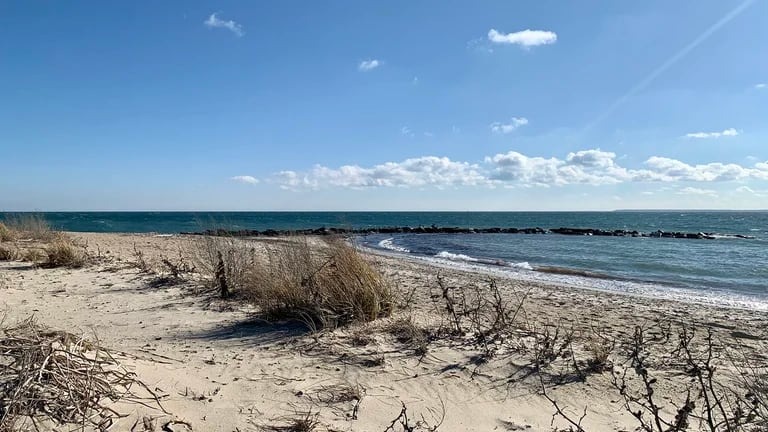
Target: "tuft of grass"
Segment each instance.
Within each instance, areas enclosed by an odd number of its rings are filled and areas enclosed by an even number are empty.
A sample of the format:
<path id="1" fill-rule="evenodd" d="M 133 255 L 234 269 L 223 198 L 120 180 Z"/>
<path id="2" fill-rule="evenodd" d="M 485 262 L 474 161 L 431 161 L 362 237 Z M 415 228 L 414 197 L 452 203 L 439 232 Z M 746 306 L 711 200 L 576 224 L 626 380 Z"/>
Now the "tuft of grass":
<path id="1" fill-rule="evenodd" d="M 0 246 L 0 261 L 14 261 L 19 259 L 20 255 L 18 249 L 9 247 Z"/>
<path id="2" fill-rule="evenodd" d="M 0 242 L 6 242 L 15 241 L 16 239 L 16 233 L 3 223 L 1 221 L 0 223 Z"/>
<path id="3" fill-rule="evenodd" d="M 21 255 L 21 260 L 26 262 L 39 263 L 46 259 L 46 255 L 42 249 L 36 248 L 26 248 Z"/>
<path id="4" fill-rule="evenodd" d="M 385 331 L 392 335 L 398 342 L 413 347 L 415 355 L 424 355 L 428 352 L 429 338 L 429 332 L 415 323 L 412 317 L 405 317 L 395 320 L 385 327 Z"/>
<path id="5" fill-rule="evenodd" d="M 286 418 L 278 419 L 284 424 L 280 425 L 264 425 L 260 427 L 260 430 L 274 432 L 314 432 L 319 425 L 318 417 L 318 413 L 312 413 L 311 411 L 303 414 L 299 414 L 293 418 Z"/>
<path id="6" fill-rule="evenodd" d="M 52 229 L 49 224 L 41 214 L 21 213 L 8 216 L 5 220 L 5 226 L 16 239 L 35 240 L 45 242 L 51 242 L 57 240 L 62 234 Z"/>
<path id="7" fill-rule="evenodd" d="M 369 322 L 392 313 L 393 296 L 389 281 L 363 257 L 357 249 L 342 241 L 332 242 L 320 250 L 313 250 L 305 237 L 267 246 L 267 265 L 253 264 L 246 273 L 247 282 L 244 292 L 245 296 L 258 307 L 268 318 L 277 319 L 296 318 L 304 321 L 312 328 L 332 327 L 357 322 Z"/>
<path id="8" fill-rule="evenodd" d="M 79 268 L 84 266 L 86 262 L 86 256 L 83 250 L 75 245 L 72 241 L 65 238 L 60 238 L 45 248 L 46 260 L 43 265 L 51 268 L 56 267 Z"/>
<path id="9" fill-rule="evenodd" d="M 224 237 L 206 236 L 201 238 L 197 245 L 197 253 L 194 259 L 194 267 L 200 270 L 204 274 L 208 275 L 215 285 L 222 293 L 222 297 L 229 297 L 229 291 L 243 290 L 249 281 L 249 276 L 255 263 L 255 250 L 244 240 L 231 237 Z"/>

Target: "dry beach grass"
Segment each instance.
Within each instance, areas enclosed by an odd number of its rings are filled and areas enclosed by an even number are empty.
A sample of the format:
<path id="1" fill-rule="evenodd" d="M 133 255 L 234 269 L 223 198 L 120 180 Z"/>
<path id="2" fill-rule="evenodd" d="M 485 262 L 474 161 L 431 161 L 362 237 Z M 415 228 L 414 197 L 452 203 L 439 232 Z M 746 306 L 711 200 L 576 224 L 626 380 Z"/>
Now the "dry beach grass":
<path id="1" fill-rule="evenodd" d="M 765 430 L 768 320 L 765 314 L 543 285 L 435 267 L 391 257 L 367 255 L 343 242 L 308 238 L 246 240 L 231 238 L 71 233 L 71 245 L 85 256 L 85 267 L 44 268 L 11 261 L 0 264 L 0 302 L 10 320 L 23 320 L 34 314 L 40 322 L 75 333 L 81 328 L 95 328 L 103 346 L 118 346 L 127 355 L 120 362 L 150 386 L 167 413 L 155 406 L 128 408 L 129 417 L 113 419 L 115 430 L 150 430 L 172 421 L 191 430 L 548 430 L 600 431 L 639 430 Z M 20 242 L 15 237 L 0 244 L 14 250 L 14 259 L 47 246 L 42 241 Z"/>

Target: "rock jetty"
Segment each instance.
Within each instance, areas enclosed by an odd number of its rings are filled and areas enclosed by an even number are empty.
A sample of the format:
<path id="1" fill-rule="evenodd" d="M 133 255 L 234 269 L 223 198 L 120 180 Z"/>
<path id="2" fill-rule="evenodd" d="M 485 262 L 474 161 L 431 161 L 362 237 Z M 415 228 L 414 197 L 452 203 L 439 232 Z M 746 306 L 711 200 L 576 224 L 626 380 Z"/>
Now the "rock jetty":
<path id="1" fill-rule="evenodd" d="M 544 229 L 540 227 L 528 228 L 504 228 L 498 227 L 486 228 L 443 227 L 433 225 L 427 226 L 410 227 L 406 226 L 400 227 L 341 228 L 335 227 L 323 227 L 311 229 L 289 230 L 282 230 L 268 229 L 263 231 L 246 229 L 241 230 L 211 229 L 200 232 L 184 232 L 180 234 L 243 237 L 274 237 L 296 235 L 354 235 L 377 234 L 472 234 L 483 233 L 506 234 L 549 234 L 591 236 L 639 237 L 689 239 L 710 240 L 725 237 L 748 239 L 755 238 L 747 235 L 736 234 L 721 236 L 711 233 L 669 232 L 660 230 L 651 232 L 642 232 L 635 230 L 607 230 L 591 228 L 571 228 L 565 227 Z"/>

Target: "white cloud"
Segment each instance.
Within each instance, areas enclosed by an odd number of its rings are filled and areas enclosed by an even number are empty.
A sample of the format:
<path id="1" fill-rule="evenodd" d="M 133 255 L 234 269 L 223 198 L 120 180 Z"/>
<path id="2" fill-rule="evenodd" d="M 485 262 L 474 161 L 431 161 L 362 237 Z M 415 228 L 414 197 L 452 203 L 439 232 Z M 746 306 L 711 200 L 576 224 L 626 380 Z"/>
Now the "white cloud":
<path id="1" fill-rule="evenodd" d="M 684 136 L 687 138 L 693 138 L 704 139 L 711 138 L 730 137 L 739 135 L 739 132 L 733 128 L 723 130 L 722 132 L 701 132 L 689 133 Z"/>
<path id="2" fill-rule="evenodd" d="M 403 126 L 400 131 L 402 135 L 410 137 L 413 137 L 414 135 L 413 131 L 408 127 L 407 126 Z"/>
<path id="3" fill-rule="evenodd" d="M 204 21 L 204 25 L 210 28 L 223 28 L 227 29 L 239 37 L 241 37 L 245 34 L 242 26 L 234 21 L 232 20 L 225 21 L 218 18 L 216 13 L 212 13 L 206 21 Z"/>
<path id="4" fill-rule="evenodd" d="M 380 66 L 381 66 L 381 62 L 379 60 L 375 59 L 370 59 L 372 60 L 367 60 L 360 62 L 358 66 L 358 70 L 364 72 L 372 70 Z"/>
<path id="5" fill-rule="evenodd" d="M 768 166 L 762 167 L 761 163 L 756 164 L 754 169 L 735 164 L 712 163 L 706 164 L 690 165 L 675 159 L 653 156 L 644 163 L 649 170 L 640 170 L 635 172 L 636 179 L 642 181 L 663 181 L 667 182 L 678 181 L 687 181 L 706 182 L 729 181 L 749 179 L 768 179 Z"/>
<path id="6" fill-rule="evenodd" d="M 485 162 L 490 165 L 489 178 L 496 182 L 506 184 L 519 184 L 525 186 L 559 186 L 571 184 L 590 184 L 594 185 L 618 183 L 632 179 L 631 173 L 615 163 L 616 154 L 595 149 L 581 151 L 568 154 L 565 160 L 554 158 L 530 157 L 514 151 L 485 158 Z"/>
<path id="7" fill-rule="evenodd" d="M 557 38 L 556 33 L 550 31 L 534 30 L 527 29 L 522 31 L 504 34 L 494 29 L 490 29 L 487 36 L 490 42 L 498 44 L 516 44 L 527 48 L 529 47 L 556 43 Z"/>
<path id="8" fill-rule="evenodd" d="M 683 195 L 692 195 L 707 196 L 716 197 L 717 195 L 716 191 L 708 189 L 703 189 L 692 187 L 686 187 L 679 190 L 676 194 Z"/>
<path id="9" fill-rule="evenodd" d="M 317 166 L 307 172 L 284 171 L 276 174 L 275 182 L 288 189 L 334 187 L 362 188 L 373 187 L 450 187 L 454 186 L 553 187 L 577 184 L 600 185 L 635 182 L 642 183 L 664 183 L 691 182 L 702 183 L 757 180 L 768 180 L 768 162 L 758 163 L 751 167 L 717 162 L 693 165 L 674 159 L 656 156 L 649 158 L 641 169 L 632 169 L 619 165 L 616 153 L 597 149 L 591 149 L 568 153 L 565 158 L 530 156 L 514 151 L 488 156 L 479 164 L 469 162 L 453 161 L 444 157 L 428 156 L 366 167 L 348 165 L 337 168 Z M 409 129 L 404 128 L 403 134 L 413 134 Z M 694 189 L 681 189 L 692 194 Z"/>
<path id="10" fill-rule="evenodd" d="M 505 134 L 510 133 L 516 129 L 520 127 L 528 124 L 528 119 L 523 117 L 513 117 L 510 122 L 505 124 L 500 122 L 495 122 L 490 125 L 491 130 L 495 133 L 500 133 Z"/>
<path id="11" fill-rule="evenodd" d="M 417 187 L 426 186 L 443 187 L 469 185 L 477 185 L 486 181 L 480 173 L 479 166 L 463 162 L 456 162 L 444 157 L 425 156 L 418 158 L 407 159 L 401 162 L 389 162 L 368 168 L 361 167 L 356 165 L 347 165 L 334 169 L 318 165 L 308 172 L 303 174 L 292 171 L 285 171 L 278 173 L 277 180 L 283 188 L 292 189 L 304 188 L 341 187 L 350 188 L 391 187 Z"/>
<path id="12" fill-rule="evenodd" d="M 754 86 L 757 89 L 766 89 L 764 88 L 768 87 L 768 84 L 764 83 L 759 83 Z"/>
<path id="13" fill-rule="evenodd" d="M 255 184 L 259 183 L 259 179 L 256 178 L 252 176 L 246 175 L 242 175 L 238 176 L 234 176 L 229 179 L 237 182 L 249 184 Z"/>

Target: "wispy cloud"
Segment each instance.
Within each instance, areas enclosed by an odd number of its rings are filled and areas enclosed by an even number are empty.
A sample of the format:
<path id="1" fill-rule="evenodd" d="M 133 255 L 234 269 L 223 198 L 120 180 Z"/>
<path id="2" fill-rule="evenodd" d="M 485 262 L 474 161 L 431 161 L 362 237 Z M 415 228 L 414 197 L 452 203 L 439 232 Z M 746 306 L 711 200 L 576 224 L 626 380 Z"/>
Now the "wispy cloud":
<path id="1" fill-rule="evenodd" d="M 739 135 L 739 133 L 735 128 L 730 128 L 724 130 L 720 132 L 701 132 L 689 133 L 684 136 L 687 138 L 703 139 L 714 138 L 727 137 L 731 137 Z"/>
<path id="2" fill-rule="evenodd" d="M 245 33 L 241 25 L 232 20 L 223 20 L 218 18 L 217 13 L 212 13 L 208 18 L 208 19 L 204 21 L 204 25 L 210 28 L 224 28 L 230 31 L 239 37 L 242 37 Z"/>
<path id="3" fill-rule="evenodd" d="M 510 33 L 502 33 L 494 29 L 490 29 L 487 36 L 490 42 L 498 44 L 512 44 L 519 45 L 526 48 L 535 46 L 551 44 L 555 43 L 557 40 L 557 34 L 551 31 L 535 30 L 526 29 L 526 30 Z"/>
<path id="4" fill-rule="evenodd" d="M 495 133 L 507 134 L 512 132 L 520 127 L 528 124 L 529 122 L 527 118 L 523 117 L 512 117 L 509 123 L 494 122 L 490 126 L 491 130 Z"/>
<path id="5" fill-rule="evenodd" d="M 375 59 L 371 59 L 360 62 L 358 65 L 358 70 L 364 72 L 372 70 L 380 66 L 381 66 L 381 62 L 379 60 Z"/>
<path id="6" fill-rule="evenodd" d="M 768 84 L 764 83 L 759 83 L 754 86 L 757 89 L 766 89 L 764 88 L 768 87 Z"/>
<path id="7" fill-rule="evenodd" d="M 400 131 L 402 135 L 410 137 L 413 137 L 414 135 L 413 131 L 408 127 L 406 126 L 402 126 L 404 127 L 401 127 Z"/>
<path id="8" fill-rule="evenodd" d="M 704 189 L 692 187 L 686 187 L 675 192 L 680 195 L 692 195 L 707 196 L 716 197 L 717 195 L 716 191 L 708 189 Z"/>
<path id="9" fill-rule="evenodd" d="M 234 176 L 229 179 L 240 183 L 251 184 L 255 184 L 259 183 L 259 179 L 256 178 L 252 176 L 246 175 L 241 175 L 237 176 Z"/>
<path id="10" fill-rule="evenodd" d="M 275 182 L 288 189 L 307 188 L 344 187 L 360 188 L 369 187 L 419 187 L 424 186 L 447 187 L 459 186 L 512 187 L 552 187 L 576 184 L 601 185 L 635 182 L 640 183 L 662 183 L 691 182 L 701 183 L 755 180 L 768 180 L 768 162 L 758 163 L 751 167 L 716 162 L 705 164 L 693 165 L 671 158 L 654 156 L 646 160 L 642 168 L 634 169 L 621 166 L 615 153 L 598 149 L 591 149 L 568 153 L 565 158 L 530 156 L 514 151 L 485 157 L 481 163 L 454 161 L 445 157 L 427 156 L 409 159 L 399 162 L 388 162 L 370 167 L 351 165 L 333 168 L 318 165 L 308 172 L 284 171 L 276 175 Z M 693 194 L 694 190 L 680 189 Z"/>

